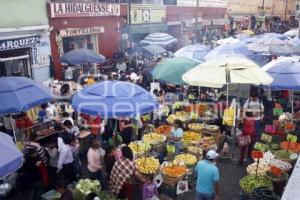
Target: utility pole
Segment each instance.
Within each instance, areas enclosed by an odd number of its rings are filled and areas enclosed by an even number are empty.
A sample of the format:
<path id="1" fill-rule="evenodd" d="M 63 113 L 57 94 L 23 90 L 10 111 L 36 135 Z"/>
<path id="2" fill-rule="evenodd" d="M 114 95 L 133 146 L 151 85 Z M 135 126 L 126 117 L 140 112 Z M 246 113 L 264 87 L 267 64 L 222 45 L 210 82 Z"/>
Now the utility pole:
<path id="1" fill-rule="evenodd" d="M 129 43 L 130 43 L 129 47 L 132 48 L 132 43 L 131 28 L 131 23 L 132 25 L 131 20 L 131 0 L 128 0 L 128 7 L 127 5 L 128 13 L 128 35 Z"/>
<path id="2" fill-rule="evenodd" d="M 286 21 L 287 12 L 287 8 L 288 0 L 285 0 L 285 8 L 284 21 Z"/>
<path id="3" fill-rule="evenodd" d="M 196 8 L 195 21 L 195 43 L 197 43 L 198 39 L 197 37 L 198 33 L 197 35 L 198 29 L 198 25 L 199 11 L 199 1 L 201 0 L 197 0 L 196 4 Z"/>

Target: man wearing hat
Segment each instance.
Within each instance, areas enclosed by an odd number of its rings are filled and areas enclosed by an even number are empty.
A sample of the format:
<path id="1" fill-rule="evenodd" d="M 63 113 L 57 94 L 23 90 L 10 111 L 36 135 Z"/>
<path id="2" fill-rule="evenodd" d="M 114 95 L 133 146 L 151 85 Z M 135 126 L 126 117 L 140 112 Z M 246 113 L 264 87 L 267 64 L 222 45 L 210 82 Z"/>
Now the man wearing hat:
<path id="1" fill-rule="evenodd" d="M 206 159 L 198 162 L 195 168 L 195 171 L 197 175 L 196 196 L 196 200 L 220 200 L 219 191 L 219 171 L 217 167 L 215 165 L 215 161 L 219 154 L 212 150 L 209 150 L 206 155 Z"/>

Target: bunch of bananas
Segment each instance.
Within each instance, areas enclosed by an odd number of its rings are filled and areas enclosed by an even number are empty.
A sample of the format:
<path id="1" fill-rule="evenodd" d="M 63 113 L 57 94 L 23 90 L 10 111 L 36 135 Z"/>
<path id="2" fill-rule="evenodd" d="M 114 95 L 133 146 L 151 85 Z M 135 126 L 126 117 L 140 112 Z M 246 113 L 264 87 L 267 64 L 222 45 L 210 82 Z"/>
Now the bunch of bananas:
<path id="1" fill-rule="evenodd" d="M 157 133 L 152 132 L 143 136 L 143 140 L 144 142 L 152 145 L 161 143 L 162 142 L 165 140 L 165 136 L 162 135 Z"/>
<path id="2" fill-rule="evenodd" d="M 176 118 L 177 117 L 173 114 L 172 114 L 168 116 L 167 121 L 169 124 L 173 124 Z"/>
<path id="3" fill-rule="evenodd" d="M 181 155 L 177 155 L 175 158 L 174 163 L 176 164 L 180 164 L 181 162 L 186 164 L 187 165 L 194 165 L 197 161 L 196 157 L 194 155 L 188 154 L 179 154 Z"/>
<path id="4" fill-rule="evenodd" d="M 200 132 L 201 130 L 205 128 L 205 125 L 202 123 L 192 123 L 188 124 L 188 126 L 189 130 L 194 131 Z"/>
<path id="5" fill-rule="evenodd" d="M 139 158 L 135 160 L 136 166 L 139 172 L 143 173 L 144 174 L 152 174 L 156 173 L 158 169 L 160 164 L 159 165 L 159 160 L 151 156 L 152 157 L 145 157 Z"/>
<path id="6" fill-rule="evenodd" d="M 184 145 L 188 145 L 192 142 L 196 142 L 200 141 L 201 137 L 202 136 L 198 133 L 189 131 L 185 131 L 187 132 L 184 132 L 182 139 L 182 141 Z"/>
<path id="7" fill-rule="evenodd" d="M 189 146 L 187 150 L 189 151 L 187 152 L 190 152 L 194 154 L 198 154 L 202 155 L 203 151 L 203 149 L 199 147 L 191 146 Z"/>
<path id="8" fill-rule="evenodd" d="M 144 142 L 139 141 L 137 142 L 131 142 L 129 145 L 129 146 L 131 149 L 134 155 L 142 154 L 150 150 L 151 146 L 148 144 Z"/>

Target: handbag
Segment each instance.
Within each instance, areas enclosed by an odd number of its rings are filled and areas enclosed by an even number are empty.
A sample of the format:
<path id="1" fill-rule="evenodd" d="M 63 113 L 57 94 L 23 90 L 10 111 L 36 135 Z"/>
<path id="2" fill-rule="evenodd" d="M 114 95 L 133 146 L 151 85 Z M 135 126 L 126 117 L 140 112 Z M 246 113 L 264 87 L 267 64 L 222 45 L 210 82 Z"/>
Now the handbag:
<path id="1" fill-rule="evenodd" d="M 251 139 L 250 135 L 242 135 L 244 136 L 240 136 L 239 139 L 239 146 L 242 147 L 247 146 L 251 143 Z"/>

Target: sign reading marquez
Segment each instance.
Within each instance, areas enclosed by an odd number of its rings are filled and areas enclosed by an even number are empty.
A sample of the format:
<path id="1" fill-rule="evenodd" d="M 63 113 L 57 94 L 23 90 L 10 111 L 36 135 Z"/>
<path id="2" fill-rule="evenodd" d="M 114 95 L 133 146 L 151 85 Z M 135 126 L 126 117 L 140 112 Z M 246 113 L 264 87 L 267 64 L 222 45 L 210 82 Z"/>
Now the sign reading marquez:
<path id="1" fill-rule="evenodd" d="M 118 4 L 102 3 L 52 3 L 50 4 L 51 12 L 51 18 L 60 17 L 82 17 L 101 16 L 120 16 L 120 5 Z"/>

